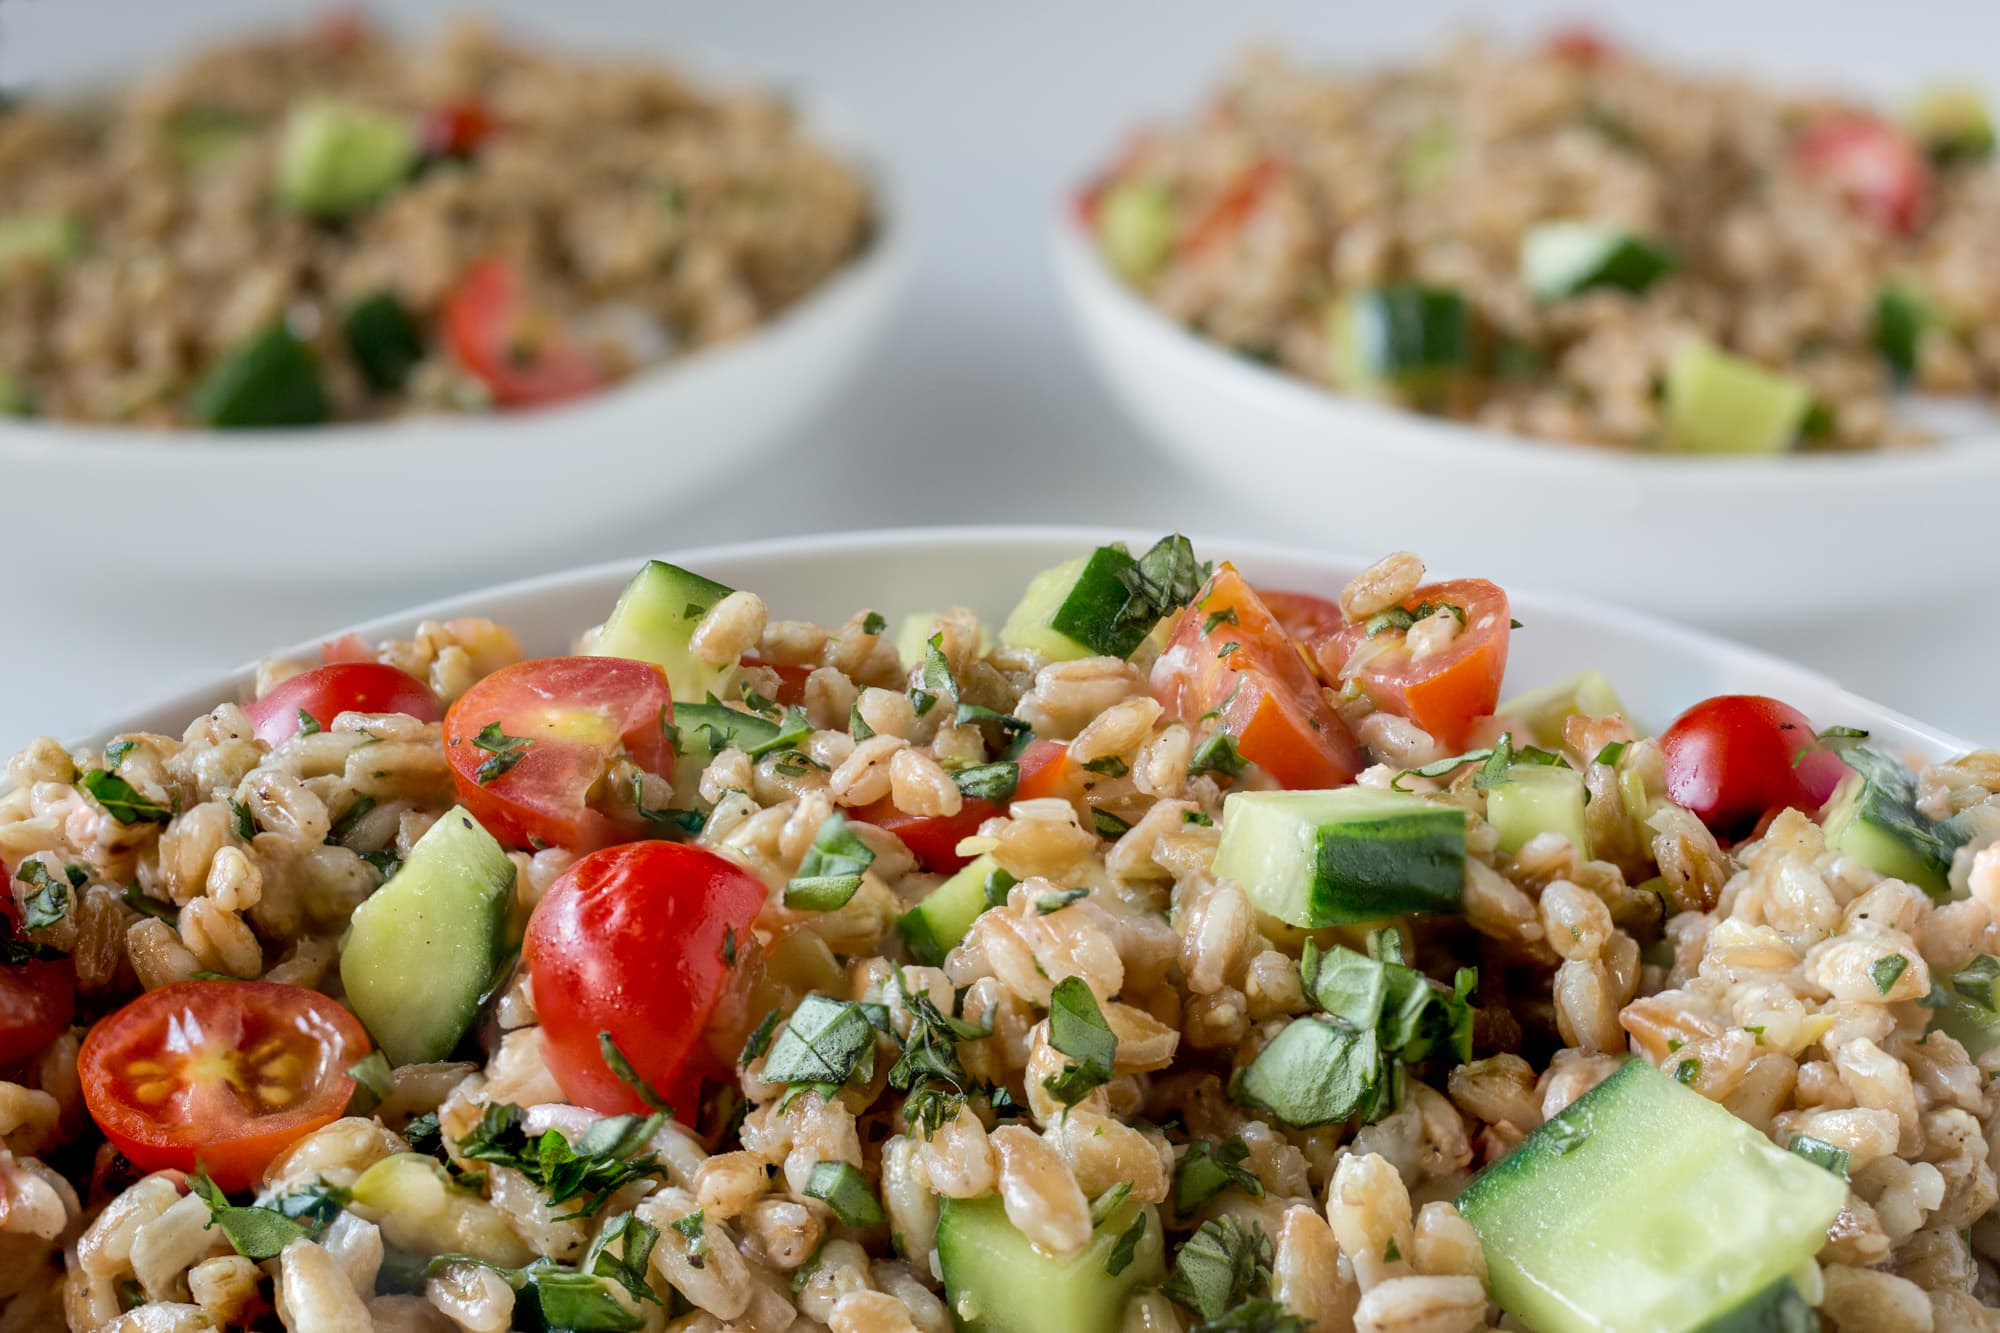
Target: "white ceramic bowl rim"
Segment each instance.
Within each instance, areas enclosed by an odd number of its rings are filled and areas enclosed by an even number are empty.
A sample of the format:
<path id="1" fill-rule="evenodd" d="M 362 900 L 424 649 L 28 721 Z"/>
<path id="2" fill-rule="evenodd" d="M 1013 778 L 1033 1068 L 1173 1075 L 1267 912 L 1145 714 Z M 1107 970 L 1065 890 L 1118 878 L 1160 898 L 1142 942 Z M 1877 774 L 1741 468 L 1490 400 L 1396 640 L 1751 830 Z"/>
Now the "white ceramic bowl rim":
<path id="1" fill-rule="evenodd" d="M 1563 615 L 1638 643 L 1700 656 L 1743 678 L 1755 677 L 1771 689 L 1814 695 L 1828 717 L 1868 719 L 1898 729 L 1904 740 L 1942 756 L 1976 749 L 1977 745 L 1851 693 L 1825 675 L 1713 635 L 1632 610 L 1587 599 L 1510 587 L 1509 596 L 1527 615 L 1539 611 Z M 1056 526 L 992 525 L 815 534 L 717 545 L 664 553 L 662 557 L 698 571 L 743 562 L 812 564 L 837 555 L 876 555 L 913 558 L 959 552 L 1023 551 L 1051 547 L 1076 551 L 1119 540 L 1140 550 L 1158 536 L 1133 530 Z M 487 614 L 505 621 L 513 605 L 582 588 L 617 588 L 651 553 L 519 580 L 438 600 L 273 650 L 273 655 L 311 658 L 324 642 L 350 632 L 372 641 L 408 633 L 422 620 Z M 95 730 L 77 746 L 99 746 L 123 730 L 161 730 L 177 735 L 187 722 L 246 689 L 256 670 L 253 662 L 200 684 L 180 689 Z M 1368 562 L 1341 552 L 1196 535 L 1194 548 L 1208 559 L 1360 569 Z M 577 635 L 610 608 L 607 602 L 578 605 Z M 860 590 L 856 606 L 874 590 Z M 1435 571 L 1432 577 L 1451 577 L 1451 571 Z"/>
<path id="2" fill-rule="evenodd" d="M 2000 431 L 1976 431 L 1923 448 L 1857 451 L 1814 451 L 1747 457 L 1676 456 L 1546 439 L 1425 415 L 1333 391 L 1236 354 L 1174 322 L 1120 281 L 1103 261 L 1070 196 L 1065 196 L 1057 207 L 1051 230 L 1057 264 L 1097 288 L 1136 324 L 1149 326 L 1145 335 L 1165 355 L 1185 357 L 1194 352 L 1215 363 L 1207 372 L 1230 378 L 1232 390 L 1273 414 L 1322 414 L 1335 407 L 1370 420 L 1402 426 L 1418 423 L 1427 428 L 1423 444 L 1441 461 L 1466 448 L 1513 450 L 1519 463 L 1555 472 L 1600 471 L 1658 472 L 1720 484 L 1779 480 L 1794 484 L 1807 479 L 1857 486 L 1892 473 L 1900 482 L 1931 475 L 1940 480 L 1966 480 L 1971 469 L 2000 480 Z M 1413 434 L 1402 447 L 1419 445 Z"/>

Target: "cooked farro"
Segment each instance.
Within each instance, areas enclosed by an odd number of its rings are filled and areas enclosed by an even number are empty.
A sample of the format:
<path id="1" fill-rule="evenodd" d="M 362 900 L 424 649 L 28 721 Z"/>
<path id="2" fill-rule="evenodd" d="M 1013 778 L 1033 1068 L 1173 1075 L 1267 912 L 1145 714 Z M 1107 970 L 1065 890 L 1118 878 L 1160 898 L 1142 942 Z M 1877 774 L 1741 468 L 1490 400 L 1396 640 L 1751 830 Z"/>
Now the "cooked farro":
<path id="1" fill-rule="evenodd" d="M 271 426 L 529 406 L 570 398 L 759 327 L 814 291 L 869 242 L 870 191 L 857 170 L 808 138 L 778 94 L 701 88 L 653 62 L 558 53 L 462 23 L 427 41 L 401 39 L 346 12 L 304 33 L 267 36 L 211 49 L 105 98 L 11 101 L 0 121 L 0 174 L 8 183 L 0 225 L 0 413 L 155 426 Z"/>
<path id="2" fill-rule="evenodd" d="M 1469 38 L 1408 64 L 1328 72 L 1264 51 L 1246 58 L 1202 111 L 1180 124 L 1142 129 L 1081 205 L 1109 265 L 1152 305 L 1206 339 L 1319 385 L 1517 434 L 1631 449 L 1729 452 L 1878 449 L 1927 438 L 1895 390 L 1992 399 L 2000 392 L 2000 261 L 1990 239 L 2000 230 L 2000 174 L 1991 167 L 1992 125 L 1976 94 L 1953 88 L 1923 98 L 1902 125 L 1847 96 L 1784 92 L 1740 77 L 1673 69 L 1586 33 L 1570 32 L 1527 50 Z M 1762 423 L 1746 423 L 1753 399 L 1770 409 Z"/>
<path id="3" fill-rule="evenodd" d="M 833 630 L 765 617 L 760 601 L 652 564 L 584 656 L 529 661 L 488 621 L 424 624 L 411 642 L 328 644 L 325 663 L 269 661 L 250 700 L 223 702 L 179 736 L 129 735 L 92 754 L 40 739 L 12 761 L 0 811 L 12 906 L 0 989 L 0 1327 L 394 1329 L 1267 1330 L 1692 1329 L 1721 1314 L 1860 1329 L 1993 1327 L 2000 1322 L 2000 1100 L 2000 762 L 1984 751 L 1912 772 L 1839 727 L 1823 734 L 1773 700 L 1710 699 L 1652 738 L 1596 678 L 1498 702 L 1512 624 L 1505 593 L 1480 579 L 1425 585 L 1411 555 L 1320 595 L 1256 589 L 1170 538 L 1139 559 L 1108 547 L 1039 583 L 989 652 L 970 611 L 944 617 L 921 661 L 891 663 L 875 612 Z M 819 717 L 809 699 L 832 688 L 847 712 Z"/>

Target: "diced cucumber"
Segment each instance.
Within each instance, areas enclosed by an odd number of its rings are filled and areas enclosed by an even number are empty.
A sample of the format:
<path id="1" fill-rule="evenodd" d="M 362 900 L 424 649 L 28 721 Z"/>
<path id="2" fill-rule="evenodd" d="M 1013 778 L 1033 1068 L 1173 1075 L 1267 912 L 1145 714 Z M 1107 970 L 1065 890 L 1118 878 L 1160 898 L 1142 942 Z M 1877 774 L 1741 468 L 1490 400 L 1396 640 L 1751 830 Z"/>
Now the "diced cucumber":
<path id="1" fill-rule="evenodd" d="M 2000 1044 L 2000 960 L 1990 955 L 1981 955 L 1970 964 L 1949 977 L 1933 976 L 1934 983 L 1942 993 L 1944 1003 L 1934 1012 L 1931 1027 L 1945 1032 L 1959 1042 L 1975 1060 Z"/>
<path id="2" fill-rule="evenodd" d="M 0 368 L 0 417 L 17 417 L 33 415 L 33 401 L 25 387 L 16 377 Z"/>
<path id="3" fill-rule="evenodd" d="M 1996 139 L 1993 121 L 1985 100 L 1977 89 L 1964 86 L 1941 86 L 1925 92 L 1911 109 L 1911 126 L 1933 161 L 1942 165 L 1981 160 L 1993 155 Z"/>
<path id="4" fill-rule="evenodd" d="M 314 354 L 280 322 L 225 356 L 196 390 L 192 404 L 197 417 L 217 428 L 293 427 L 318 424 L 328 419 L 332 410 Z"/>
<path id="5" fill-rule="evenodd" d="M 916 612 L 904 617 L 900 623 L 893 641 L 905 667 L 924 662 L 929 641 L 938 631 L 937 626 L 944 612 Z M 991 649 L 991 641 L 985 626 L 981 624 L 978 637 L 978 651 L 982 656 Z"/>
<path id="6" fill-rule="evenodd" d="M 1878 290 L 1873 313 L 1872 337 L 1875 346 L 1898 380 L 1909 380 L 1916 372 L 1921 338 L 1925 328 L 1936 321 L 1935 309 L 1920 290 L 1906 280 L 1898 279 L 1885 284 Z"/>
<path id="7" fill-rule="evenodd" d="M 1768 454 L 1784 452 L 1795 444 L 1812 405 L 1811 393 L 1799 379 L 1775 372 L 1699 340 L 1687 340 L 1672 357 L 1666 377 L 1665 442 L 1668 448 L 1691 452 L 1734 454 Z"/>
<path id="8" fill-rule="evenodd" d="M 1614 1329 L 1698 1329 L 1758 1296 L 1816 1254 L 1847 1198 L 1846 1184 L 1824 1169 L 1778 1148 L 1750 1125 L 1640 1059 L 1634 1059 L 1526 1138 L 1512 1154 L 1483 1172 L 1458 1199 L 1459 1210 L 1480 1234 L 1494 1296 L 1504 1311 L 1543 1333 L 1592 1333 Z"/>
<path id="9" fill-rule="evenodd" d="M 1329 791 L 1259 791 L 1231 793 L 1225 800 L 1214 874 L 1238 881 L 1257 909 L 1295 926 L 1313 927 L 1383 920 L 1410 914 L 1457 912 L 1462 894 L 1466 851 L 1466 812 L 1413 794 L 1353 786 Z"/>
<path id="10" fill-rule="evenodd" d="M 403 1153 L 384 1158 L 364 1170 L 351 1187 L 351 1204 L 357 1214 L 378 1224 L 388 1245 L 415 1255 L 462 1254 L 507 1268 L 528 1263 L 534 1254 L 514 1232 L 498 1209 L 479 1195 L 453 1183 L 441 1162 L 420 1153 Z"/>
<path id="11" fill-rule="evenodd" d="M 1006 891 L 1014 881 L 989 855 L 981 855 L 953 874 L 897 920 L 896 928 L 919 963 L 930 966 L 941 965 L 947 953 L 961 941 L 975 919 L 997 900 L 1004 903 Z"/>
<path id="12" fill-rule="evenodd" d="M 1497 715 L 1524 723 L 1536 746 L 1558 751 L 1564 745 L 1564 724 L 1570 716 L 1598 717 L 1623 716 L 1639 736 L 1643 734 L 1605 676 L 1596 670 L 1585 670 L 1554 684 L 1525 692 L 1501 703 L 1495 711 Z"/>
<path id="13" fill-rule="evenodd" d="M 1165 261 L 1172 250 L 1177 226 L 1172 198 L 1163 187 L 1129 180 L 1112 186 L 1099 201 L 1096 219 L 1099 247 L 1115 269 L 1130 281 L 1142 282 L 1151 277 Z"/>
<path id="14" fill-rule="evenodd" d="M 1449 174 L 1459 155 L 1459 140 L 1456 132 L 1448 123 L 1436 122 L 1419 131 L 1404 145 L 1397 158 L 1396 167 L 1399 182 L 1408 191 L 1421 192 Z"/>
<path id="15" fill-rule="evenodd" d="M 1840 754 L 1857 772 L 1843 782 L 1820 816 L 1828 846 L 1854 856 L 1877 873 L 1915 885 L 1938 900 L 1950 898 L 1948 878 L 1954 853 L 1969 835 L 1956 821 L 1933 822 L 1918 810 L 1916 778 L 1900 762 L 1865 747 L 1847 746 Z"/>
<path id="16" fill-rule="evenodd" d="M 1519 764 L 1509 767 L 1506 781 L 1487 790 L 1487 818 L 1499 834 L 1498 850 L 1511 856 L 1536 835 L 1551 832 L 1563 835 L 1585 860 L 1591 856 L 1591 844 L 1584 816 L 1588 795 L 1582 774 L 1567 767 Z"/>
<path id="17" fill-rule="evenodd" d="M 340 972 L 348 1003 L 394 1065 L 434 1061 L 447 1057 L 471 1027 L 503 952 L 516 870 L 503 847 L 462 807 L 454 807 L 420 838 L 397 873 L 355 909 L 340 954 Z"/>
<path id="18" fill-rule="evenodd" d="M 284 127 L 279 151 L 277 190 L 281 203 L 298 212 L 326 218 L 354 213 L 372 205 L 407 179 L 419 156 L 421 143 L 409 117 L 348 103 L 319 101 L 300 105 L 291 112 Z"/>
<path id="19" fill-rule="evenodd" d="M 663 561 L 649 561 L 626 586 L 589 651 L 592 655 L 628 658 L 656 663 L 666 672 L 673 700 L 700 703 L 712 695 L 720 697 L 737 664 L 710 665 L 696 658 L 689 647 L 693 632 L 709 610 L 732 592 L 730 588 Z"/>
<path id="20" fill-rule="evenodd" d="M 400 391 L 413 368 L 425 358 L 426 350 L 423 337 L 410 313 L 392 293 L 382 291 L 363 299 L 347 309 L 340 325 L 350 353 L 370 388 L 387 394 Z"/>
<path id="21" fill-rule="evenodd" d="M 1071 660 L 1098 654 L 1126 657 L 1142 642 L 1152 626 L 1120 623 L 1120 614 L 1132 592 L 1119 576 L 1136 565 L 1136 559 L 1121 545 L 1106 546 L 1035 576 L 1001 629 L 1002 644 L 1034 651 L 1052 660 Z"/>
<path id="22" fill-rule="evenodd" d="M 0 219 L 0 272 L 19 262 L 30 261 L 53 265 L 60 265 L 81 255 L 85 247 L 85 232 L 78 222 L 64 214 L 22 214 Z"/>
<path id="23" fill-rule="evenodd" d="M 1408 285 L 1393 285 L 1356 292 L 1337 302 L 1330 311 L 1328 333 L 1332 356 L 1332 381 L 1337 388 L 1358 395 L 1403 390 L 1423 392 L 1436 389 L 1469 366 L 1472 350 L 1471 314 L 1464 297 L 1455 290 Z"/>
<path id="24" fill-rule="evenodd" d="M 193 107 L 176 113 L 163 125 L 166 143 L 177 164 L 184 170 L 202 171 L 225 160 L 250 142 L 256 135 L 256 124 L 246 116 L 230 109 Z"/>
<path id="25" fill-rule="evenodd" d="M 1674 256 L 1662 247 L 1612 224 L 1566 220 L 1543 223 L 1532 227 L 1523 238 L 1520 255 L 1521 278 L 1536 299 L 1545 302 L 1564 298 L 1594 287 L 1609 287 L 1640 294 L 1678 265 Z"/>
<path id="26" fill-rule="evenodd" d="M 1165 1280 L 1164 1238 L 1155 1207 L 1128 1201 L 1098 1225 L 1089 1244 L 1073 1257 L 1057 1258 L 1038 1249 L 1012 1225 L 999 1198 L 991 1196 L 974 1199 L 942 1199 L 936 1237 L 937 1252 L 949 1306 L 960 1333 L 1117 1333 L 1132 1290 Z M 1122 1238 L 1141 1226 L 1118 1273 L 1108 1271 Z"/>
<path id="27" fill-rule="evenodd" d="M 1819 1333 L 1821 1326 L 1819 1316 L 1806 1301 L 1790 1277 L 1779 1280 L 1738 1306 L 1702 1324 L 1694 1333 Z"/>

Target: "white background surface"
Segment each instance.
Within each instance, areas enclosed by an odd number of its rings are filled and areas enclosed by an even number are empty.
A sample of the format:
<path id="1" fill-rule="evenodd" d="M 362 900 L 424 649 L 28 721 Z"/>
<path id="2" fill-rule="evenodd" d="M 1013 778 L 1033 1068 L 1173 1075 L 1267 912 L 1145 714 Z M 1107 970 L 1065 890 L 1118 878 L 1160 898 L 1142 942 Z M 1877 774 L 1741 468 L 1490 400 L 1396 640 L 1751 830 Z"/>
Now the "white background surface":
<path id="1" fill-rule="evenodd" d="M 833 96 L 857 112 L 899 182 L 918 250 L 915 276 L 885 344 L 829 414 L 799 435 L 793 460 L 670 527 L 607 529 L 585 548 L 552 549 L 535 540 L 532 476 L 523 476 L 519 554 L 492 572 L 494 581 L 605 555 L 804 531 L 969 522 L 1088 522 L 1225 532 L 1342 547 L 1338 506 L 1315 532 L 1279 532 L 1255 513 L 1219 504 L 1194 477 L 1169 472 L 1115 413 L 1080 363 L 1056 302 L 1043 247 L 1050 204 L 1142 116 L 1181 109 L 1246 40 L 1267 35 L 1343 61 L 1416 46 L 1478 12 L 1470 5 L 1313 3 L 1160 4 L 1136 0 L 961 6 L 884 0 L 694 5 L 642 0 L 514 0 L 494 6 L 534 29 L 600 45 L 726 55 L 730 65 Z M 401 525 L 453 521 L 450 495 L 395 495 L 393 478 L 318 478 L 255 514 L 123 515 L 47 512 L 0 477 L 0 536 L 10 556 L 0 581 L 0 752 L 37 733 L 80 734 L 95 721 L 267 647 L 453 590 L 417 567 L 396 585 L 303 596 L 280 589 L 192 587 L 175 577 L 172 532 L 178 523 L 227 523 L 242 529 L 247 568 L 260 542 L 283 541 L 286 505 L 352 505 L 355 541 L 394 542 Z M 1911 87 L 1937 71 L 2000 80 L 2000 4 L 1871 5 L 1684 0 L 1676 4 L 1508 4 L 1502 26 L 1523 31 L 1584 13 L 1656 50 L 1880 87 Z M 1910 570 L 1911 597 L 1898 606 L 1856 606 L 1841 624 L 1793 625 L 1779 606 L 1758 623 L 1727 629 L 1829 672 L 1847 686 L 1960 733 L 2000 742 L 2000 598 L 1943 605 L 1924 596 L 1923 514 L 1885 514 L 1879 531 L 1822 532 L 1807 513 L 1772 516 L 1795 528 L 1802 562 L 1824 541 L 1868 542 Z M 0 0 L 0 84 L 33 86 L 157 58 L 242 21 L 310 14 L 314 6 L 229 0 Z M 120 588 L 78 588 L 64 577 L 62 549 L 70 541 L 130 543 L 132 578 Z M 1579 559 L 1622 561 L 1637 581 L 1675 578 L 1672 551 L 1631 551 L 1580 523 Z M 467 6 L 405 0 L 393 10 L 416 20 Z M 1688 541 L 1729 542 L 1689 515 Z M 1519 521 L 1576 521 L 1553 511 Z"/>

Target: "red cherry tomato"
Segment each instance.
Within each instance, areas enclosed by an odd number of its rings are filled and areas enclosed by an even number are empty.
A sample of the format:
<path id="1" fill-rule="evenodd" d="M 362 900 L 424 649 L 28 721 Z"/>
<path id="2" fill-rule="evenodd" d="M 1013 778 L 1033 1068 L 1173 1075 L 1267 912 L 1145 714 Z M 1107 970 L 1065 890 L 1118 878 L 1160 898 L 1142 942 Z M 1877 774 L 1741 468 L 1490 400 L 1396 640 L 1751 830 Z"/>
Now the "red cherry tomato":
<path id="1" fill-rule="evenodd" d="M 1258 594 L 1277 620 L 1296 641 L 1309 646 L 1321 637 L 1339 630 L 1346 623 L 1337 601 L 1309 593 L 1284 590 L 1258 589 Z"/>
<path id="2" fill-rule="evenodd" d="M 606 374 L 551 313 L 532 306 L 518 274 L 499 258 L 489 258 L 474 265 L 445 298 L 442 315 L 445 338 L 453 356 L 465 369 L 486 384 L 502 407 L 528 407 L 552 404 L 584 396 L 604 386 Z"/>
<path id="3" fill-rule="evenodd" d="M 321 646 L 323 663 L 327 664 L 374 661 L 374 653 L 367 641 L 358 634 L 350 632 L 336 639 L 323 642 Z"/>
<path id="4" fill-rule="evenodd" d="M 1845 196 L 1856 209 L 1890 231 L 1906 233 L 1913 228 L 1925 204 L 1930 186 L 1929 168 L 1920 149 L 1908 133 L 1877 118 L 1859 113 L 1844 113 L 1827 116 L 1807 127 L 1796 144 L 1796 155 L 1808 172 L 1828 182 Z"/>
<path id="5" fill-rule="evenodd" d="M 1762 695 L 1725 695 L 1701 701 L 1678 718 L 1660 738 L 1665 757 L 1667 793 L 1674 802 L 1690 810 L 1718 835 L 1733 837 L 1751 830 L 1765 816 L 1787 807 L 1813 812 L 1823 805 L 1850 770 L 1837 754 L 1822 747 L 1810 719 L 1791 706 Z"/>
<path id="6" fill-rule="evenodd" d="M 966 798 L 957 814 L 946 816 L 919 816 L 897 810 L 891 798 L 885 798 L 848 812 L 853 819 L 894 832 L 926 871 L 949 874 L 963 867 L 970 859 L 956 851 L 960 841 L 975 834 L 983 822 L 1006 812 L 1002 805 L 980 798 Z M 1018 758 L 1019 778 L 1013 800 L 1024 800 L 1065 793 L 1066 776 L 1073 767 L 1068 761 L 1068 746 L 1058 742 L 1037 739 L 1026 746 Z"/>
<path id="7" fill-rule="evenodd" d="M 275 746 L 301 730 L 301 714 L 310 717 L 324 731 L 344 712 L 407 714 L 427 723 L 439 720 L 443 713 L 436 695 L 427 685 L 395 667 L 373 662 L 338 662 L 300 673 L 245 706 L 259 740 Z"/>
<path id="8" fill-rule="evenodd" d="M 477 99 L 453 99 L 426 112 L 420 132 L 420 140 L 425 152 L 431 156 L 463 158 L 471 156 L 483 141 L 497 129 L 497 123 L 487 107 Z"/>
<path id="9" fill-rule="evenodd" d="M 778 689 L 773 697 L 776 703 L 786 706 L 800 705 L 804 704 L 806 683 L 813 669 L 809 666 L 766 662 L 754 654 L 747 654 L 740 659 L 742 666 L 753 668 L 767 668 L 775 673 L 779 679 Z"/>
<path id="10" fill-rule="evenodd" d="M 445 720 L 446 752 L 461 803 L 496 837 L 517 846 L 557 846 L 589 852 L 640 832 L 622 827 L 590 803 L 621 751 L 647 772 L 671 774 L 675 756 L 667 731 L 673 716 L 667 677 L 658 665 L 626 659 L 582 656 L 535 659 L 505 667 L 483 678 L 453 705 Z"/>
<path id="11" fill-rule="evenodd" d="M 608 1114 L 645 1111 L 644 1101 L 605 1064 L 598 1034 L 607 1032 L 637 1073 L 672 1103 L 683 1124 L 694 1120 L 700 1071 L 706 1063 L 702 1032 L 731 979 L 767 894 L 763 882 L 740 866 L 703 849 L 684 844 L 645 842 L 609 848 L 586 857 L 561 876 L 539 902 L 529 922 L 522 952 L 531 977 L 546 1063 L 569 1100 Z"/>
<path id="12" fill-rule="evenodd" d="M 1544 44 L 1545 51 L 1557 60 L 1582 68 L 1593 68 L 1604 63 L 1615 54 L 1615 46 L 1600 32 L 1585 24 L 1570 24 L 1558 28 L 1550 33 Z"/>
<path id="13" fill-rule="evenodd" d="M 1276 159 L 1262 158 L 1244 171 L 1204 213 L 1193 221 L 1180 240 L 1178 248 L 1184 255 L 1198 255 L 1221 245 L 1238 232 L 1255 212 L 1269 190 L 1283 177 L 1283 167 Z"/>
<path id="14" fill-rule="evenodd" d="M 302 987 L 262 982 L 187 981 L 154 989 L 93 1026 L 82 1047 L 78 1065 L 86 1106 L 98 1126 L 122 1154 L 143 1169 L 193 1169 L 199 1162 L 225 1191 L 252 1187 L 272 1158 L 294 1141 L 342 1116 L 356 1085 L 346 1072 L 371 1046 L 360 1022 L 335 1000 Z"/>
<path id="15" fill-rule="evenodd" d="M 1274 612 L 1233 567 L 1225 563 L 1178 620 L 1151 676 L 1152 693 L 1172 714 L 1196 729 L 1206 729 L 1210 715 L 1233 738 L 1239 753 L 1287 789 L 1311 789 L 1341 786 L 1352 781 L 1364 765 L 1360 748 L 1326 700 L 1301 648 Z"/>
<path id="16" fill-rule="evenodd" d="M 1477 721 L 1494 713 L 1506 667 L 1511 633 L 1510 605 L 1504 590 L 1484 579 L 1445 581 L 1420 587 L 1402 605 L 1413 610 L 1425 603 L 1455 606 L 1464 612 L 1465 622 L 1445 649 L 1413 659 L 1402 630 L 1388 628 L 1369 636 L 1366 621 L 1347 624 L 1313 642 L 1313 653 L 1327 681 L 1336 683 L 1355 675 L 1375 707 L 1409 719 L 1448 748 L 1461 748 Z M 1368 654 L 1350 670 L 1349 661 L 1362 652 Z"/>
<path id="17" fill-rule="evenodd" d="M 0 965 L 0 1066 L 7 1066 L 31 1058 L 67 1029 L 74 1015 L 74 970 L 68 959 L 47 959 Z"/>

